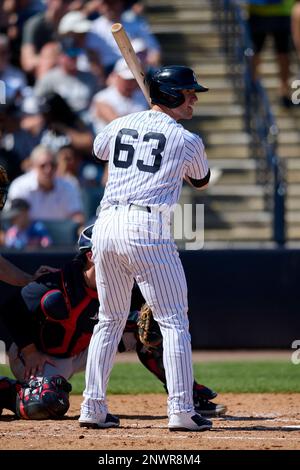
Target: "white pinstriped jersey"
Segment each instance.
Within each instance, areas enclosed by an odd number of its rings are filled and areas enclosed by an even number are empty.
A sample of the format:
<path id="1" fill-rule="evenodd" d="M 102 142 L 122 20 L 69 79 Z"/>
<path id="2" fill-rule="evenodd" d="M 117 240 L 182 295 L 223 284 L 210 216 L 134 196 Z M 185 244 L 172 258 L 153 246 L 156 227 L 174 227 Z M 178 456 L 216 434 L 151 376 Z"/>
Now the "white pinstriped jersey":
<path id="1" fill-rule="evenodd" d="M 208 165 L 203 143 L 199 136 L 190 132 L 168 115 L 162 112 L 147 110 L 147 111 L 131 114 L 112 121 L 96 138 L 94 144 L 94 155 L 101 160 L 109 160 L 109 180 L 101 204 L 103 208 L 117 203 L 126 204 L 134 203 L 139 205 L 154 206 L 172 206 L 178 201 L 182 185 L 183 177 L 187 175 L 194 179 L 202 179 L 208 174 Z"/>

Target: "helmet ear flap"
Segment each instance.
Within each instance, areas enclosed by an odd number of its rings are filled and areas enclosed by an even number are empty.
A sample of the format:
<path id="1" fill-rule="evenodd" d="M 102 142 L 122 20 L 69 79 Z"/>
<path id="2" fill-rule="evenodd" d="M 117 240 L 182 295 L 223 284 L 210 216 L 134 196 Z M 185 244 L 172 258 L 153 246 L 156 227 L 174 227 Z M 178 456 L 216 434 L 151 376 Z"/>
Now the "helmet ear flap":
<path id="1" fill-rule="evenodd" d="M 175 90 L 168 86 L 169 85 L 159 83 L 152 81 L 150 84 L 150 95 L 152 104 L 160 104 L 172 109 L 177 107 L 184 103 L 185 98 L 181 90 Z"/>
<path id="2" fill-rule="evenodd" d="M 185 99 L 184 94 L 183 96 L 182 90 L 175 90 L 171 88 L 161 84 L 160 88 L 160 92 L 164 95 L 165 95 L 169 103 L 169 107 L 177 107 L 184 103 Z"/>
<path id="3" fill-rule="evenodd" d="M 173 65 L 160 68 L 149 77 L 150 85 L 150 96 L 153 104 L 161 104 L 173 109 L 184 103 L 185 98 L 181 90 L 193 90 L 197 93 L 207 91 L 208 89 L 198 83 L 195 74 L 191 68 L 185 66 Z"/>

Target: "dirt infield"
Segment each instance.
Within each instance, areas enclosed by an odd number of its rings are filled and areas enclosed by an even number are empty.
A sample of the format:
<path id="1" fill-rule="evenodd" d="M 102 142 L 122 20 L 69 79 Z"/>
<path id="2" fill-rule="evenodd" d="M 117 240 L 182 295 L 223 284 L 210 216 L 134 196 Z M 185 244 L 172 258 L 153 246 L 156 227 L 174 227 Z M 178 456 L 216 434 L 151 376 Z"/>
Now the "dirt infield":
<path id="1" fill-rule="evenodd" d="M 218 398 L 218 402 L 223 402 L 229 407 L 226 418 L 214 419 L 213 430 L 201 433 L 177 432 L 170 433 L 167 428 L 166 405 L 166 395 L 116 395 L 108 397 L 110 410 L 121 418 L 121 427 L 117 429 L 99 430 L 91 430 L 80 428 L 77 422 L 81 396 L 72 396 L 70 411 L 63 421 L 16 421 L 9 412 L 4 411 L 0 419 L 0 449 L 48 449 L 127 450 L 168 450 L 229 449 L 300 449 L 300 394 L 224 394 Z"/>

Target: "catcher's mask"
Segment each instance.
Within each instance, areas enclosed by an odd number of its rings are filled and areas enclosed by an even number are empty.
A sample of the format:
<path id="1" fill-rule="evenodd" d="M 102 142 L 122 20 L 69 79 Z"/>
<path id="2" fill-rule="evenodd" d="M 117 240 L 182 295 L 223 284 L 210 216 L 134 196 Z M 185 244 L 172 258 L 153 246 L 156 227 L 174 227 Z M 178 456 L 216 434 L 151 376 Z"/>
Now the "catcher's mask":
<path id="1" fill-rule="evenodd" d="M 5 204 L 7 197 L 9 182 L 6 171 L 0 164 L 0 210 L 2 210 Z"/>
<path id="2" fill-rule="evenodd" d="M 185 99 L 182 90 L 195 90 L 195 92 L 205 92 L 209 89 L 197 83 L 197 79 L 192 69 L 185 66 L 174 65 L 162 67 L 158 70 L 148 79 L 150 92 L 151 102 L 153 104 L 160 104 L 170 108 L 175 108 L 184 103 Z"/>
<path id="3" fill-rule="evenodd" d="M 80 234 L 78 241 L 78 246 L 80 253 L 83 253 L 87 251 L 91 251 L 92 247 L 92 240 L 91 242 L 92 233 L 94 226 L 94 224 L 92 224 L 83 229 L 83 230 Z"/>

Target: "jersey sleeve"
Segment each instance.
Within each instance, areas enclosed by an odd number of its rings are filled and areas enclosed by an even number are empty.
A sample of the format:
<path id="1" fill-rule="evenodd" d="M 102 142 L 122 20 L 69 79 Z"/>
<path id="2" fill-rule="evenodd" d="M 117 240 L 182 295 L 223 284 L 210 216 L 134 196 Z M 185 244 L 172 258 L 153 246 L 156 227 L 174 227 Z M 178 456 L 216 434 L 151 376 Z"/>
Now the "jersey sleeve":
<path id="1" fill-rule="evenodd" d="M 93 148 L 93 153 L 96 158 L 102 160 L 106 161 L 109 159 L 110 147 L 110 140 L 111 138 L 109 130 L 109 126 L 108 126 L 102 130 L 96 137 L 94 141 Z"/>
<path id="2" fill-rule="evenodd" d="M 209 171 L 209 168 L 206 154 L 204 146 L 202 139 L 194 134 L 191 134 L 185 138 L 186 158 L 186 168 L 185 175 L 191 178 L 196 180 L 200 180 L 206 177 Z"/>

